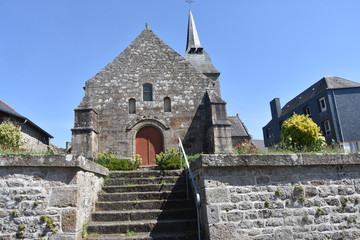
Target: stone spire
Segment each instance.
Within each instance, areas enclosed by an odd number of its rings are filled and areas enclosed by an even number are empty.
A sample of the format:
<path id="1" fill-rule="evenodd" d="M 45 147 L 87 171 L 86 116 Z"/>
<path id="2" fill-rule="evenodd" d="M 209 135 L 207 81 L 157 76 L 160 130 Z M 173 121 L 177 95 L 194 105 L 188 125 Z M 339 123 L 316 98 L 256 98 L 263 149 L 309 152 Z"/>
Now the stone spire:
<path id="1" fill-rule="evenodd" d="M 189 12 L 188 26 L 187 39 L 186 53 L 194 53 L 196 52 L 201 53 L 202 49 L 201 45 L 197 31 L 193 16 L 191 10 Z"/>
<path id="2" fill-rule="evenodd" d="M 213 80 L 217 80 L 220 74 L 217 70 L 213 65 L 211 59 L 201 45 L 197 31 L 195 23 L 191 10 L 190 9 L 188 22 L 187 41 L 185 57 L 196 69 L 208 77 L 212 78 Z"/>

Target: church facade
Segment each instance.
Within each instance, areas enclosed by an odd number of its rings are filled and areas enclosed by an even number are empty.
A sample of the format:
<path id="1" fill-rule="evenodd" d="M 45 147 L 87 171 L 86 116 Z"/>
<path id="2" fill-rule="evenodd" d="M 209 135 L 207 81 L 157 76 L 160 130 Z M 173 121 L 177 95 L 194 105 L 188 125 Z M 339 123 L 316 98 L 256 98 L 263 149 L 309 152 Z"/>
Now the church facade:
<path id="1" fill-rule="evenodd" d="M 232 151 L 232 126 L 227 116 L 226 109 L 226 102 L 221 99 L 220 92 L 219 73 L 213 65 L 210 58 L 200 43 L 192 13 L 190 12 L 189 17 L 186 53 L 184 57 L 179 54 L 166 44 L 147 27 L 140 34 L 124 51 L 85 84 L 85 95 L 79 105 L 75 110 L 75 122 L 72 131 L 72 154 L 81 155 L 91 159 L 95 158 L 98 152 L 111 152 L 122 158 L 131 158 L 136 154 L 140 154 L 143 159 L 143 165 L 154 165 L 155 154 L 170 148 L 177 148 L 178 138 L 182 139 L 184 147 L 188 154 L 201 153 L 227 153 Z"/>

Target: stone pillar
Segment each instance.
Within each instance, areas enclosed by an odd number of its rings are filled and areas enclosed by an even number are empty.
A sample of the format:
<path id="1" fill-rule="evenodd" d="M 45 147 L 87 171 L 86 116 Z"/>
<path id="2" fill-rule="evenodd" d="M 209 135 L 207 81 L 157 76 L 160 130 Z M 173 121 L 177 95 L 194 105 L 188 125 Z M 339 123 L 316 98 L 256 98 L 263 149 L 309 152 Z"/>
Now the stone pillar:
<path id="1" fill-rule="evenodd" d="M 97 119 L 97 113 L 91 108 L 75 108 L 75 121 L 74 128 L 70 130 L 72 130 L 72 154 L 77 155 L 77 156 L 82 155 L 89 159 L 95 159 L 98 152 L 98 142 Z"/>
<path id="2" fill-rule="evenodd" d="M 208 130 L 208 134 L 211 146 L 210 149 L 212 149 L 212 153 L 230 153 L 232 149 L 231 130 L 231 124 L 227 117 L 226 106 L 226 102 L 219 97 L 214 94 L 211 99 L 210 97 L 209 107 L 211 111 L 211 125 Z"/>

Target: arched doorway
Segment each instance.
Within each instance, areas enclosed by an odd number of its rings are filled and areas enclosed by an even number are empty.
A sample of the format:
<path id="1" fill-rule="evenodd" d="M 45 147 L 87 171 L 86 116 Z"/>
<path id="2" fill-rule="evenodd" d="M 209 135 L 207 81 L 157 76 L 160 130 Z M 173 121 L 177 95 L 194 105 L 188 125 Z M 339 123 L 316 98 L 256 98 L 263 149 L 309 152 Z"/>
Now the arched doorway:
<path id="1" fill-rule="evenodd" d="M 142 165 L 156 165 L 155 160 L 155 155 L 163 151 L 163 138 L 161 133 L 157 128 L 149 126 L 147 126 L 142 128 L 137 132 L 136 137 L 136 154 L 139 154 L 142 158 Z"/>

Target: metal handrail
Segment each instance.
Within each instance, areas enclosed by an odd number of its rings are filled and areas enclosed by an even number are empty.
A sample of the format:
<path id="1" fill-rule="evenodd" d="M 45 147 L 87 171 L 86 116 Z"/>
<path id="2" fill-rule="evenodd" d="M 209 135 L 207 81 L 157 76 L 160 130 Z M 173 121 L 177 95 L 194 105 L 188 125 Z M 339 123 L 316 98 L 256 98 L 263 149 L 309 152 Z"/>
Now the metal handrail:
<path id="1" fill-rule="evenodd" d="M 188 160 L 180 138 L 178 138 L 179 144 L 180 153 L 184 156 L 185 162 L 185 168 L 190 179 L 192 184 L 191 184 L 193 191 L 194 195 L 197 214 L 198 239 L 201 240 L 200 225 L 200 209 L 201 203 L 200 194 L 196 185 L 194 177 L 192 172 L 190 168 Z M 189 197 L 188 192 L 188 188 L 186 183 L 187 192 L 187 196 Z M 180 163 L 182 164 L 181 157 L 180 159 Z"/>

